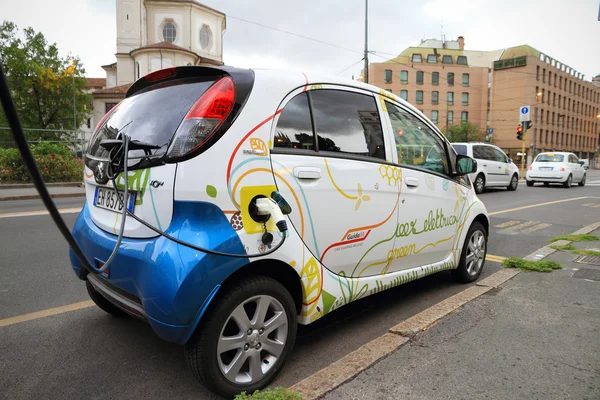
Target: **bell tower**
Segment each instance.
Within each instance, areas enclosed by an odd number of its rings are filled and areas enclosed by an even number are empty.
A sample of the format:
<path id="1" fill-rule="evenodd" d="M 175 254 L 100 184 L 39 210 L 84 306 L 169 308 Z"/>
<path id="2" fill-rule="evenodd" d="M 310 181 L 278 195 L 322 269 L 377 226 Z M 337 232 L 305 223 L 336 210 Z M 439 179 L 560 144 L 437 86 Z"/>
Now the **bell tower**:
<path id="1" fill-rule="evenodd" d="M 117 54 L 127 54 L 133 50 L 142 46 L 142 0 L 116 0 L 117 38 Z"/>

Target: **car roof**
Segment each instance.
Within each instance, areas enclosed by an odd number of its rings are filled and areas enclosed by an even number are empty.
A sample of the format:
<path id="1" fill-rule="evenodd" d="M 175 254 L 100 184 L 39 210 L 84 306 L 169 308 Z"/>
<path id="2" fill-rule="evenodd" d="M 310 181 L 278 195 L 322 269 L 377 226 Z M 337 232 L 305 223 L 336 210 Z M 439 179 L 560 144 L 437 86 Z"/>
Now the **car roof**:
<path id="1" fill-rule="evenodd" d="M 543 152 L 538 154 L 538 155 L 545 154 L 550 154 L 567 155 L 574 155 L 573 153 L 569 152 L 557 152 L 549 151 L 547 152 Z"/>

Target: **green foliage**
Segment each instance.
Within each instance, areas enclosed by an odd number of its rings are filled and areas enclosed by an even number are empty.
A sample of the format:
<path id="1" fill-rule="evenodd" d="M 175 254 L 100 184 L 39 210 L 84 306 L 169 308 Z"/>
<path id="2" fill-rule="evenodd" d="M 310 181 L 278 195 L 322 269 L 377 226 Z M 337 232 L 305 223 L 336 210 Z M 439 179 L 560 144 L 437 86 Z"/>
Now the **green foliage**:
<path id="1" fill-rule="evenodd" d="M 82 180 L 83 168 L 81 159 L 75 158 L 68 146 L 63 144 L 41 143 L 40 145 L 31 145 L 31 150 L 42 176 L 46 182 L 77 182 Z M 19 150 L 14 148 L 0 149 L 0 183 L 23 183 L 30 182 L 30 176 L 22 160 Z"/>
<path id="2" fill-rule="evenodd" d="M 564 240 L 573 242 L 596 241 L 600 240 L 600 236 L 588 234 L 581 234 L 573 235 L 575 234 L 572 234 L 568 235 L 564 235 L 555 237 L 550 239 L 551 244 L 552 243 L 560 240 Z"/>
<path id="3" fill-rule="evenodd" d="M 236 396 L 234 400 L 302 400 L 303 396 L 298 393 L 286 388 L 276 388 L 274 389 L 267 389 L 263 391 L 255 391 L 254 394 L 249 395 L 244 392 Z"/>
<path id="4" fill-rule="evenodd" d="M 600 256 L 600 251 L 593 250 L 589 249 L 579 249 L 572 252 L 575 254 L 587 256 Z"/>
<path id="5" fill-rule="evenodd" d="M 16 109 L 24 128 L 61 129 L 73 129 L 73 91 L 75 87 L 77 128 L 90 112 L 85 106 L 91 102 L 91 94 L 85 93 L 86 83 L 84 76 L 85 71 L 78 58 L 71 55 L 61 58 L 56 44 L 49 44 L 42 34 L 34 31 L 31 27 L 24 29 L 22 36 L 15 24 L 5 20 L 0 26 L 0 62 L 6 75 Z M 0 131 L 0 142 L 10 142 L 10 131 Z M 7 121 L 3 111 L 0 111 L 0 126 L 7 126 Z M 76 68 L 70 68 L 72 61 L 76 64 Z"/>
<path id="6" fill-rule="evenodd" d="M 550 272 L 555 269 L 562 269 L 561 265 L 554 261 L 549 260 L 537 261 L 531 261 L 520 258 L 510 257 L 503 261 L 502 264 L 505 268 L 517 268 L 524 271 Z"/>
<path id="7" fill-rule="evenodd" d="M 467 121 L 467 122 L 464 121 L 459 124 L 454 125 L 450 126 L 446 135 L 447 139 L 452 143 L 459 142 L 484 142 L 487 136 L 484 130 L 483 130 L 476 124 Z"/>
<path id="8" fill-rule="evenodd" d="M 571 251 L 576 250 L 575 246 L 571 244 L 567 244 L 565 245 L 555 245 L 549 246 L 553 249 L 560 251 Z"/>

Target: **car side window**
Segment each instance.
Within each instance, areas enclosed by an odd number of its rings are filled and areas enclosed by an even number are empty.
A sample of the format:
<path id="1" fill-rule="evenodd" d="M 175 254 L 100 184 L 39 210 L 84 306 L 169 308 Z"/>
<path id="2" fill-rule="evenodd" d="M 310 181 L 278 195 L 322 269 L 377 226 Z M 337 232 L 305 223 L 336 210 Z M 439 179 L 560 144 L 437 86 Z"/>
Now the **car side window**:
<path id="1" fill-rule="evenodd" d="M 397 151 L 399 163 L 441 173 L 448 173 L 448 161 L 444 146 L 442 141 L 432 129 L 427 126 L 424 122 L 400 107 L 386 101 L 385 103 L 391 123 Z"/>
<path id="2" fill-rule="evenodd" d="M 318 151 L 336 152 L 371 157 L 384 160 L 386 159 L 383 133 L 379 114 L 374 96 L 347 91 L 323 89 L 309 91 L 315 123 L 315 128 L 318 140 Z"/>
<path id="3" fill-rule="evenodd" d="M 505 153 L 498 149 L 492 148 L 493 152 L 494 152 L 496 161 L 504 163 L 507 163 L 508 161 L 506 156 Z"/>
<path id="4" fill-rule="evenodd" d="M 285 106 L 279 117 L 276 128 L 273 147 L 277 148 L 315 150 L 314 143 L 314 138 L 307 93 L 301 93 L 289 101 Z"/>
<path id="5" fill-rule="evenodd" d="M 486 149 L 484 146 L 480 146 L 476 145 L 474 146 L 473 147 L 473 158 L 478 159 L 487 159 L 486 153 Z"/>

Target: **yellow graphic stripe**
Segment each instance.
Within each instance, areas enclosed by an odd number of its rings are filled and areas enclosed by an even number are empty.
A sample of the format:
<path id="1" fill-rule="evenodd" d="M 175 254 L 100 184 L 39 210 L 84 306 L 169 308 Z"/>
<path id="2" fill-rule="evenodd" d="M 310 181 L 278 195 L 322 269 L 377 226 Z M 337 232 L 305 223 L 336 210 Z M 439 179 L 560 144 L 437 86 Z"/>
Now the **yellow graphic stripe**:
<path id="1" fill-rule="evenodd" d="M 358 275 L 358 277 L 362 277 L 360 276 L 367 270 L 372 267 L 377 265 L 386 264 L 390 263 L 390 261 L 386 260 L 378 262 L 377 262 L 367 265 Z"/>
<path id="2" fill-rule="evenodd" d="M 349 199 L 353 200 L 357 200 L 359 198 L 356 196 L 351 196 L 347 194 L 335 183 L 326 158 L 324 158 L 325 163 L 328 174 L 331 181 L 334 186 L 339 193 L 343 196 Z"/>
<path id="3" fill-rule="evenodd" d="M 429 247 L 434 247 L 441 243 L 451 240 L 455 235 L 455 233 L 449 237 L 447 238 L 441 239 L 434 243 L 429 243 L 424 246 L 420 249 L 414 252 L 416 253 L 413 254 L 418 254 L 426 248 Z"/>
<path id="4" fill-rule="evenodd" d="M 0 327 L 3 327 L 15 324 L 51 316 L 68 312 L 91 307 L 95 305 L 92 300 L 81 302 L 58 307 L 48 309 L 37 312 L 22 315 L 4 319 L 0 320 Z"/>

